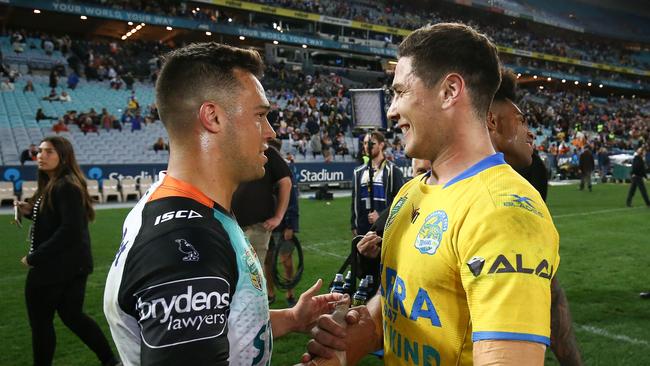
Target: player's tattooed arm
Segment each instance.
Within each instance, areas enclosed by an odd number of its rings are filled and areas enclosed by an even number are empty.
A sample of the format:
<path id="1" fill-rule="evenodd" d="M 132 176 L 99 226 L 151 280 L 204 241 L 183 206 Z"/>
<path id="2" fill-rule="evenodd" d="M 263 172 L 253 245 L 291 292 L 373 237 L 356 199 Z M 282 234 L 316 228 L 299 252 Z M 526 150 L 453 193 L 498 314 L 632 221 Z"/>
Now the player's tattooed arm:
<path id="1" fill-rule="evenodd" d="M 551 295 L 552 299 L 551 310 L 551 348 L 561 366 L 582 366 L 583 364 L 575 335 L 572 326 L 572 321 L 567 298 L 557 279 L 553 278 L 551 284 Z"/>

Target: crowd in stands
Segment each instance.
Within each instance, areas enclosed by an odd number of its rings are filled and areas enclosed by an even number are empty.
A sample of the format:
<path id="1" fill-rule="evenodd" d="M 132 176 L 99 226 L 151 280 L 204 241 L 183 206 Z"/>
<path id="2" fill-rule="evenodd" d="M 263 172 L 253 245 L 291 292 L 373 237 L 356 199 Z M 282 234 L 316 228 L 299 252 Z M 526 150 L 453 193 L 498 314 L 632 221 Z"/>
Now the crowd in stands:
<path id="1" fill-rule="evenodd" d="M 358 146 L 349 146 L 352 120 L 348 91 L 340 75 L 314 71 L 296 71 L 281 63 L 267 65 L 263 82 L 272 105 L 269 118 L 280 140 L 286 140 L 285 149 L 292 155 L 320 157 L 329 162 L 358 150 Z M 539 148 L 548 151 L 572 152 L 571 146 L 578 148 L 589 144 L 596 150 L 631 149 L 647 141 L 650 122 L 647 101 L 615 98 L 604 99 L 592 98 L 585 92 L 556 92 L 534 89 L 529 91 L 523 104 L 531 122 L 552 132 L 540 143 Z M 36 35 L 30 34 L 30 39 L 41 39 L 41 44 L 34 47 L 48 48 L 66 55 L 69 65 L 67 70 L 61 65 L 54 67 L 49 76 L 50 94 L 42 98 L 47 101 L 68 102 L 72 99 L 65 89 L 59 94 L 56 90 L 63 87 L 60 79 L 65 78 L 67 89 L 75 90 L 81 77 L 106 84 L 107 89 L 133 89 L 133 76 L 129 68 L 143 61 L 146 66 L 145 70 L 137 71 L 139 77 L 155 79 L 160 65 L 159 56 L 171 48 L 158 42 L 125 42 L 73 40 L 66 36 Z M 35 112 L 36 121 L 51 119 L 58 121 L 51 127 L 56 133 L 68 131 L 70 124 L 76 124 L 83 133 L 99 133 L 110 130 L 140 130 L 144 124 L 153 123 L 159 119 L 156 105 L 141 106 L 132 92 L 121 115 L 116 116 L 103 109 L 99 114 L 92 107 L 87 111 L 70 111 L 63 116 L 47 116 L 41 109 Z M 520 65 L 575 74 L 582 70 L 569 65 L 506 56 L 503 61 Z M 391 158 L 403 158 L 403 152 L 398 139 L 393 141 L 387 155 Z M 13 75 L 0 84 L 3 91 L 16 92 L 13 83 L 18 75 Z M 34 84 L 28 80 L 23 89 L 24 93 L 34 92 Z M 166 144 L 157 141 L 155 151 L 167 149 Z M 26 32 L 9 32 L 20 35 L 20 39 L 28 39 Z M 378 80 L 379 84 L 388 84 L 388 80 Z"/>
<path id="2" fill-rule="evenodd" d="M 585 148 L 589 148 L 602 163 L 605 156 L 624 151 L 633 151 L 650 142 L 650 105 L 647 100 L 616 97 L 605 98 L 592 96 L 586 91 L 556 91 L 533 89 L 526 92 L 521 105 L 530 124 L 536 127 L 536 132 L 539 137 L 537 149 L 547 153 L 550 171 L 563 169 L 567 172 L 577 169 L 579 156 Z M 601 173 L 609 173 L 606 168 Z"/>
<path id="3" fill-rule="evenodd" d="M 623 82 L 637 84 L 650 84 L 650 78 L 647 76 L 632 74 L 612 72 L 610 71 L 584 67 L 570 64 L 558 63 L 544 60 L 515 56 L 504 54 L 499 55 L 503 63 L 514 67 L 519 66 L 546 71 L 555 71 L 571 75 L 584 77 L 594 81 L 610 81 Z"/>
<path id="4" fill-rule="evenodd" d="M 638 61 L 631 57 L 633 52 L 625 50 L 613 41 L 595 41 L 585 37 L 571 36 L 569 32 L 562 32 L 562 37 L 552 36 L 547 33 L 537 33 L 523 27 L 515 27 L 501 24 L 497 26 L 494 18 L 474 17 L 450 8 L 433 10 L 409 8 L 409 4 L 393 2 L 389 5 L 381 1 L 362 1 L 344 2 L 333 0 L 303 1 L 299 0 L 261 0 L 264 4 L 290 8 L 342 18 L 406 29 L 415 29 L 425 24 L 452 21 L 459 21 L 470 24 L 486 33 L 498 44 L 515 48 L 594 62 L 615 64 L 646 69 L 650 68 L 650 64 Z M 400 38 L 394 38 L 393 43 L 400 42 Z"/>

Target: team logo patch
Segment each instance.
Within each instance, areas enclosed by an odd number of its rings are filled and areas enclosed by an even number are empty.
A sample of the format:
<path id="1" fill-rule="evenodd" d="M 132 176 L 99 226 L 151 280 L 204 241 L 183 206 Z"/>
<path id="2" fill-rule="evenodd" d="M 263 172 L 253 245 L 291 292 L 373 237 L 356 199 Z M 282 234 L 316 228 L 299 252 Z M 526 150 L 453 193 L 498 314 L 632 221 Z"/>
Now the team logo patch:
<path id="1" fill-rule="evenodd" d="M 390 226 L 392 224 L 396 217 L 396 215 L 400 210 L 409 197 L 405 196 L 400 198 L 399 199 L 393 206 L 390 211 L 388 220 L 387 221 L 385 225 L 385 229 L 384 230 Z"/>
<path id="2" fill-rule="evenodd" d="M 160 348 L 217 337 L 224 333 L 227 323 L 227 315 L 230 308 L 230 285 L 225 279 L 218 277 L 195 277 L 158 284 L 139 291 L 134 294 L 136 300 L 135 309 L 138 315 L 138 322 L 141 327 L 141 334 L 143 342 L 150 348 Z"/>
<path id="3" fill-rule="evenodd" d="M 435 254 L 442 240 L 444 232 L 448 229 L 448 217 L 445 211 L 437 210 L 427 216 L 416 237 L 415 246 L 421 253 L 431 255 Z"/>
<path id="4" fill-rule="evenodd" d="M 262 291 L 262 277 L 259 265 L 259 261 L 256 259 L 256 255 L 249 246 L 245 253 L 245 259 L 246 265 L 250 274 L 251 283 L 257 290 Z"/>
<path id="5" fill-rule="evenodd" d="M 184 239 L 176 239 L 175 241 L 178 245 L 178 250 L 185 255 L 181 260 L 188 262 L 195 262 L 199 260 L 199 253 L 194 247 L 194 246 Z"/>
<path id="6" fill-rule="evenodd" d="M 467 263 L 467 265 L 470 270 L 475 277 L 479 276 L 482 271 L 483 268 L 485 263 L 485 259 L 481 257 L 477 256 L 475 256 L 470 259 Z"/>
<path id="7" fill-rule="evenodd" d="M 535 201 L 528 197 L 515 194 L 504 194 L 503 196 L 509 197 L 511 199 L 508 201 L 506 201 L 502 204 L 506 207 L 515 207 L 524 209 L 540 217 L 544 217 L 542 213 L 535 207 Z"/>

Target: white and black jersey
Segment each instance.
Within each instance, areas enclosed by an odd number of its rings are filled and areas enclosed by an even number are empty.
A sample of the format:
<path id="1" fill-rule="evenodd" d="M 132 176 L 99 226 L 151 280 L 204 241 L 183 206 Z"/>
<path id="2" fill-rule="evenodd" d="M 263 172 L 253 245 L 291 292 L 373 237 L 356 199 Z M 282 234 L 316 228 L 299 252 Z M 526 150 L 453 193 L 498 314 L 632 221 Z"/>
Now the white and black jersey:
<path id="1" fill-rule="evenodd" d="M 260 263 L 234 217 L 191 185 L 161 173 L 159 182 L 154 184 L 128 215 L 123 225 L 123 238 L 109 272 L 104 297 L 104 311 L 108 320 L 113 338 L 125 365 L 180 365 L 189 363 L 196 365 L 270 365 L 272 338 L 265 281 Z"/>

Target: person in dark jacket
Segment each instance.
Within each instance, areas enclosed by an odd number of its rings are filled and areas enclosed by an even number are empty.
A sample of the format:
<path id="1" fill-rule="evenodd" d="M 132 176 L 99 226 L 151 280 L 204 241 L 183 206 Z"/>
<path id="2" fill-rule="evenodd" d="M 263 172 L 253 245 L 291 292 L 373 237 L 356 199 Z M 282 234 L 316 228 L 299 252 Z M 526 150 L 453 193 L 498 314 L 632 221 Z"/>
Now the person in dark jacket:
<path id="1" fill-rule="evenodd" d="M 404 182 L 401 170 L 393 163 L 385 158 L 384 151 L 386 146 L 384 135 L 378 131 L 374 131 L 364 137 L 364 151 L 370 158 L 371 162 L 355 168 L 353 176 L 351 215 L 351 227 L 353 236 L 366 234 L 377 219 L 382 211 L 390 207 L 394 198 Z M 372 183 L 369 185 L 369 165 L 373 166 Z"/>
<path id="2" fill-rule="evenodd" d="M 29 268 L 26 281 L 25 294 L 28 315 L 31 328 L 34 365 L 51 365 L 56 345 L 55 331 L 53 322 L 55 311 L 59 314 L 62 322 L 80 338 L 97 356 L 103 365 L 114 365 L 118 363 L 106 338 L 95 321 L 82 312 L 87 278 L 93 269 L 88 222 L 94 218 L 94 212 L 83 175 L 76 161 L 72 146 L 68 140 L 56 136 L 43 139 L 38 150 L 38 187 L 33 197 L 24 202 L 14 202 L 20 212 L 33 222 L 30 238 L 29 254 L 22 258 L 21 263 Z"/>
<path id="3" fill-rule="evenodd" d="M 589 146 L 585 146 L 584 150 L 579 158 L 579 168 L 581 177 L 580 190 L 584 190 L 584 186 L 587 185 L 589 191 L 592 191 L 591 177 L 593 172 L 595 168 L 594 158 Z"/>
<path id="4" fill-rule="evenodd" d="M 629 189 L 626 203 L 628 207 L 632 207 L 632 200 L 636 191 L 637 186 L 645 202 L 646 206 L 650 207 L 650 200 L 648 196 L 644 182 L 644 178 L 646 178 L 646 170 L 645 163 L 643 159 L 644 154 L 645 150 L 642 146 L 637 150 L 633 159 L 631 175 L 631 184 Z"/>

